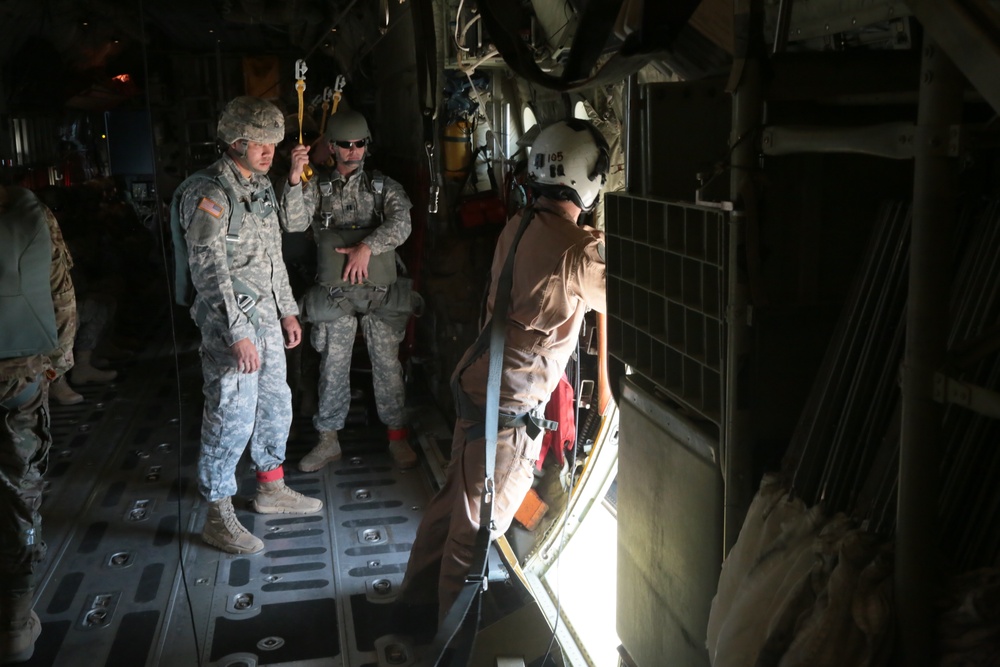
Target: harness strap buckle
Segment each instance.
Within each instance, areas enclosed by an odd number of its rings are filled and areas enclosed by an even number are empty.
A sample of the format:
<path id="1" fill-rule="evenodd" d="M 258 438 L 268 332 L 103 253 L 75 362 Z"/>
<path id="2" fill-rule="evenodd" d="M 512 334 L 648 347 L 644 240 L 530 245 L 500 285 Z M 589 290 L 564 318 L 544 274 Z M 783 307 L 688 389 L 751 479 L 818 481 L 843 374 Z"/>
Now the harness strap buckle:
<path id="1" fill-rule="evenodd" d="M 241 293 L 235 293 L 236 303 L 242 312 L 247 313 L 256 306 L 256 299 L 255 299 L 249 295 Z"/>
<path id="2" fill-rule="evenodd" d="M 466 584 L 473 584 L 477 587 L 481 587 L 482 591 L 487 592 L 489 584 L 489 579 L 487 575 L 473 574 L 469 573 L 464 580 Z"/>
<path id="3" fill-rule="evenodd" d="M 558 427 L 558 422 L 546 419 L 540 414 L 540 408 L 535 408 L 534 410 L 519 414 L 499 413 L 498 418 L 498 429 L 524 427 L 529 437 L 534 440 L 544 430 L 555 431 Z M 467 429 L 466 434 L 471 441 L 485 436 L 485 424 L 480 410 L 474 412 L 468 407 L 477 407 L 467 401 L 458 403 L 459 416 L 476 422 Z"/>

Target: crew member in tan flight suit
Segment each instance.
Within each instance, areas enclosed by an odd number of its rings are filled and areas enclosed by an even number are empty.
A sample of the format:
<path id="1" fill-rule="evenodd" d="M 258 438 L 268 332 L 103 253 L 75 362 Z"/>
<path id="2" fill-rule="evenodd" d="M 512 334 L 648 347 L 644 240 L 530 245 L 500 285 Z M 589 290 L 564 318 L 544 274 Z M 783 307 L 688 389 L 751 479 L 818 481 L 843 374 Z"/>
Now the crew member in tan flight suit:
<path id="1" fill-rule="evenodd" d="M 589 309 L 606 312 L 606 269 L 602 231 L 577 224 L 581 212 L 592 210 L 607 177 L 609 154 L 607 143 L 595 127 L 586 121 L 575 119 L 554 123 L 541 131 L 533 143 L 529 166 L 529 181 L 538 201 L 512 218 L 501 233 L 494 256 L 487 315 L 492 317 L 500 275 L 523 216 L 533 215 L 516 248 L 509 308 L 506 319 L 499 407 L 500 414 L 495 463 L 492 538 L 504 534 L 530 487 L 540 450 L 544 406 L 563 374 L 577 341 L 583 317 Z M 439 619 L 443 619 L 460 592 L 473 559 L 473 549 L 479 527 L 481 497 L 485 478 L 485 444 L 484 429 L 489 351 L 475 345 L 468 350 L 451 377 L 458 410 L 446 483 L 428 505 L 413 546 L 398 601 L 410 606 L 439 603 Z"/>

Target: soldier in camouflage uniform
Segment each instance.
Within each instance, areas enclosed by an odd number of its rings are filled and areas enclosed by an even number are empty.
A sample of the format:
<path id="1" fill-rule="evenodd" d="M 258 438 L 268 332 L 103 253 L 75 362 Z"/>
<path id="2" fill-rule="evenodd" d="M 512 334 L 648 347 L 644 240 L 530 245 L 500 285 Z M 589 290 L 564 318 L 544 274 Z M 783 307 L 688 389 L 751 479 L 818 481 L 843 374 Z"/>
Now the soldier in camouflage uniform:
<path id="1" fill-rule="evenodd" d="M 311 342 L 321 355 L 318 412 L 313 421 L 319 435 L 319 443 L 300 463 L 300 470 L 313 472 L 342 456 L 337 431 L 344 427 L 351 400 L 349 373 L 359 316 L 372 364 L 375 401 L 380 419 L 388 428 L 389 451 L 399 468 L 412 468 L 418 459 L 409 444 L 403 377 L 398 355 L 408 319 L 418 298 L 410 291 L 410 281 L 396 276 L 395 250 L 408 238 L 411 228 L 408 197 L 399 182 L 363 169 L 370 132 L 365 118 L 358 112 L 344 109 L 330 118 L 325 131 L 336 166 L 330 171 L 321 170 L 302 187 L 306 210 L 313 212 L 313 228 L 318 250 L 318 282 L 306 295 L 305 319 L 313 323 Z M 285 198 L 291 200 L 296 188 L 291 188 Z"/>
<path id="2" fill-rule="evenodd" d="M 179 186 L 173 202 L 182 232 L 195 296 L 190 312 L 200 328 L 205 400 L 199 466 L 199 489 L 210 505 L 202 537 L 207 543 L 230 553 L 258 553 L 264 543 L 245 528 L 235 516 L 231 497 L 237 490 L 235 470 L 248 442 L 257 473 L 257 492 L 251 504 L 258 513 L 310 513 L 320 511 L 323 502 L 302 495 L 285 486 L 282 466 L 292 416 L 284 350 L 300 343 L 301 330 L 281 253 L 279 212 L 274 192 L 266 175 L 284 130 L 284 119 L 279 109 L 267 101 L 251 97 L 237 97 L 226 106 L 219 120 L 218 136 L 226 146 L 226 154 L 206 170 L 193 175 Z M 294 148 L 291 159 L 299 171 L 308 157 L 306 146 Z M 305 214 L 300 200 L 288 212 L 289 217 Z"/>
<path id="3" fill-rule="evenodd" d="M 0 186 L 0 275 L 0 346 L 0 509 L 0 664 L 23 662 L 32 656 L 35 642 L 41 631 L 41 624 L 32 607 L 36 567 L 45 554 L 39 510 L 42 501 L 43 479 L 51 443 L 48 394 L 50 382 L 63 375 L 73 364 L 72 348 L 76 330 L 75 296 L 69 270 L 73 264 L 54 215 L 28 190 Z"/>

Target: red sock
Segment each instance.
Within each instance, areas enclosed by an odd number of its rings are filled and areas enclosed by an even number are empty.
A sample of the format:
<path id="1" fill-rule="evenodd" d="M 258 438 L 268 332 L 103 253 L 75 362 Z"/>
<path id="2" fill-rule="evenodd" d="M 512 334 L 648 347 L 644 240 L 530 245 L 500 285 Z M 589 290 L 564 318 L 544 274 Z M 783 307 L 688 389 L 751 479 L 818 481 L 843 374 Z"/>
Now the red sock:
<path id="1" fill-rule="evenodd" d="M 270 471 L 263 472 L 259 471 L 256 474 L 256 478 L 258 482 L 263 483 L 271 482 L 283 479 L 283 466 L 278 466 L 278 467 Z"/>

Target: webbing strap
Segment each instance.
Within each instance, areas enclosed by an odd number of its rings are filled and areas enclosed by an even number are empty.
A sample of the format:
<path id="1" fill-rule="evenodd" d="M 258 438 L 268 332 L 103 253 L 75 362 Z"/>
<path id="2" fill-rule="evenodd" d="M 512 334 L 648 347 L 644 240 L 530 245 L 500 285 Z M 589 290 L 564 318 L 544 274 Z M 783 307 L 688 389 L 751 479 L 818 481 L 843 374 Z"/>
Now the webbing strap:
<path id="1" fill-rule="evenodd" d="M 365 229 L 377 227 L 384 222 L 384 190 L 385 176 L 378 170 L 373 170 L 371 175 L 364 171 L 360 176 L 367 184 L 368 189 L 373 195 L 374 204 L 372 220 L 364 225 L 336 225 L 340 229 Z M 333 215 L 333 181 L 328 179 L 318 182 L 320 201 L 320 207 L 317 215 L 324 229 L 330 228 Z"/>
<path id="2" fill-rule="evenodd" d="M 332 192 L 333 194 L 332 182 L 328 180 L 317 182 L 320 198 L 320 206 L 318 214 L 321 224 L 324 229 L 329 228 L 332 217 Z"/>
<path id="3" fill-rule="evenodd" d="M 202 178 L 210 180 L 222 189 L 227 198 L 230 209 L 230 214 L 225 238 L 227 266 L 231 268 L 244 219 L 246 213 L 255 213 L 264 218 L 271 208 L 278 210 L 276 204 L 277 198 L 269 180 L 265 187 L 251 194 L 250 199 L 241 199 L 226 179 L 208 169 L 202 169 L 187 179 Z M 237 305 L 246 316 L 256 331 L 260 329 L 260 320 L 256 305 L 260 296 L 238 277 L 230 276 Z M 195 321 L 200 326 L 208 319 L 209 304 L 202 303 L 195 315 Z M 183 242 L 183 236 L 174 235 L 175 244 Z M 179 206 L 178 195 L 183 189 L 179 186 L 174 196 Z M 237 207 L 241 208 L 245 213 L 237 214 Z"/>
<path id="4" fill-rule="evenodd" d="M 370 182 L 374 200 L 374 212 L 380 225 L 384 220 L 384 196 L 383 192 L 384 184 L 384 177 L 381 172 L 377 170 L 373 170 Z"/>
<path id="5" fill-rule="evenodd" d="M 0 403 L 0 407 L 12 411 L 17 409 L 26 404 L 36 396 L 39 390 L 40 384 L 40 379 L 36 379 L 25 386 L 23 390 L 17 394 L 8 398 Z"/>
<path id="6" fill-rule="evenodd" d="M 436 634 L 429 653 L 429 665 L 438 666 L 447 648 L 451 645 L 460 629 L 474 635 L 478 628 L 480 609 L 480 594 L 485 590 L 487 562 L 491 538 L 494 492 L 494 479 L 499 412 L 500 388 L 503 365 L 505 335 L 512 283 L 515 251 L 527 227 L 534 215 L 534 208 L 529 208 L 524 211 L 520 225 L 514 237 L 499 278 L 494 304 L 493 315 L 474 345 L 475 350 L 484 348 L 487 339 L 490 353 L 485 411 L 485 481 L 481 497 L 479 529 L 477 533 L 472 563 L 461 592 L 447 614 Z M 456 646 L 450 662 L 454 665 L 466 665 L 474 642 L 468 637 Z M 469 354 L 465 368 L 480 354 Z M 474 608 L 474 615 L 469 615 Z"/>
<path id="7" fill-rule="evenodd" d="M 423 139 L 425 143 L 434 141 L 433 120 L 437 113 L 437 97 L 438 93 L 437 76 L 437 52 L 436 23 L 434 15 L 434 3 L 430 0 L 414 0 L 411 4 L 413 11 L 413 25 L 416 61 L 416 76 L 419 102 L 424 122 L 424 130 Z"/>
<path id="8" fill-rule="evenodd" d="M 233 287 L 237 305 L 243 313 L 247 316 L 255 331 L 259 331 L 260 326 L 259 313 L 256 308 L 256 304 L 260 296 L 238 277 L 230 277 Z"/>
<path id="9" fill-rule="evenodd" d="M 546 419 L 539 412 L 531 411 L 514 415 L 506 414 L 500 414 L 498 420 L 498 429 L 503 429 L 515 427 L 524 427 L 528 436 L 532 440 L 545 430 L 557 430 L 558 422 Z M 485 423 L 478 423 L 469 427 L 466 431 L 467 440 L 474 440 L 484 436 L 486 431 Z"/>
<path id="10" fill-rule="evenodd" d="M 247 213 L 255 213 L 264 218 L 271 207 L 275 208 L 276 197 L 269 181 L 266 187 L 253 193 L 248 200 L 240 200 L 225 179 L 217 177 L 216 182 L 222 187 L 229 199 L 231 210 L 226 236 L 227 264 L 231 268 L 234 255 L 245 215 L 237 215 L 233 208 L 238 201 Z M 255 331 L 260 331 L 260 320 L 256 305 L 260 296 L 243 281 L 235 276 L 230 276 L 237 306 L 248 318 Z"/>

